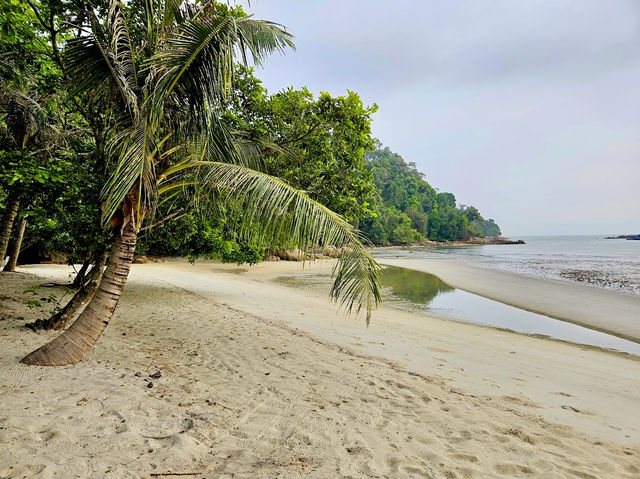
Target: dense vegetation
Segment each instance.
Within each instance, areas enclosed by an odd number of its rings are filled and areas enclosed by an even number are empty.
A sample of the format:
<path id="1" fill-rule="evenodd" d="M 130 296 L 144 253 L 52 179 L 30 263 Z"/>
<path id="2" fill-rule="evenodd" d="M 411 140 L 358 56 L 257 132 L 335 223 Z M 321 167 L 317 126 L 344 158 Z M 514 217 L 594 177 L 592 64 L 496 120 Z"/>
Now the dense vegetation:
<path id="1" fill-rule="evenodd" d="M 501 235 L 500 229 L 492 219 L 485 220 L 475 207 L 462 205 L 458 206 L 454 194 L 437 191 L 424 179 L 424 175 L 417 170 L 415 163 L 406 163 L 401 156 L 384 147 L 378 142 L 375 150 L 366 153 L 366 170 L 372 173 L 375 189 L 370 201 L 374 215 L 363 218 L 360 222 L 360 228 L 371 241 L 377 244 L 406 244 L 429 240 L 439 241 L 452 240 L 464 240 L 474 237 L 492 237 Z"/>
<path id="2" fill-rule="evenodd" d="M 289 88 L 270 95 L 250 69 L 238 66 L 234 78 L 234 91 L 226 112 L 227 120 L 245 135 L 265 147 L 261 160 L 268 172 L 281 178 L 358 226 L 368 241 L 375 244 L 408 244 L 428 241 L 464 240 L 474 237 L 493 237 L 502 234 L 492 219 L 485 220 L 474 206 L 457 205 L 453 193 L 440 193 L 429 184 L 413 163 L 408 163 L 372 138 L 370 126 L 377 106 L 365 107 L 356 93 L 349 91 L 346 96 L 335 97 L 323 92 L 316 99 L 309 90 Z M 221 258 L 226 261 L 257 262 L 265 255 L 267 249 L 255 241 L 248 242 L 218 220 L 192 214 L 187 215 L 151 232 L 142 239 L 141 252 L 157 255 Z"/>
<path id="3" fill-rule="evenodd" d="M 359 200 L 369 183 L 354 180 L 362 170 L 359 159 L 368 141 L 368 115 L 356 96 L 314 99 L 305 90 L 269 97 L 241 64 L 260 64 L 271 54 L 293 48 L 293 38 L 280 24 L 252 18 L 239 7 L 216 1 L 35 0 L 24 2 L 0 0 L 0 39 L 0 197 L 4 211 L 0 231 L 0 258 L 10 251 L 9 271 L 15 266 L 25 231 L 31 249 L 61 249 L 72 260 L 84 259 L 76 284 L 79 289 L 68 304 L 51 319 L 31 326 L 60 330 L 73 321 L 60 336 L 22 359 L 26 364 L 61 365 L 79 362 L 96 342 L 114 314 L 140 240 L 147 233 L 178 220 L 171 235 L 164 232 L 161 240 L 150 236 L 140 250 L 157 248 L 170 254 L 209 255 L 239 261 L 258 261 L 266 249 L 296 247 L 302 250 L 335 246 L 340 252 L 330 296 L 348 309 L 365 310 L 367 319 L 380 300 L 380 269 L 361 242 L 352 221 L 366 210 Z M 355 159 L 353 174 L 340 177 Z M 13 231 L 12 252 L 7 248 Z M 301 161 L 306 166 L 295 172 Z"/>
<path id="4" fill-rule="evenodd" d="M 241 131 L 243 139 L 260 145 L 259 161 L 266 172 L 282 179 L 353 223 L 359 219 L 373 215 L 366 200 L 374 191 L 372 176 L 365 166 L 365 151 L 374 147 L 370 129 L 371 117 L 377 107 L 365 107 L 356 92 L 348 92 L 346 96 L 334 97 L 325 92 L 316 98 L 305 88 L 298 90 L 290 88 L 270 96 L 250 69 L 239 65 L 234 72 L 233 93 L 228 99 L 225 120 L 237 131 Z M 227 261 L 258 262 L 267 251 L 265 243 L 254 237 L 250 240 L 238 233 L 233 217 L 221 218 L 190 212 L 181 204 L 186 214 L 177 220 L 151 231 L 143 237 L 140 252 L 159 255 L 220 258 Z"/>
<path id="5" fill-rule="evenodd" d="M 55 252 L 82 266 L 73 285 L 79 289 L 71 301 L 51 319 L 31 326 L 59 330 L 76 320 L 61 336 L 24 359 L 31 364 L 66 364 L 79 361 L 95 342 L 113 315 L 135 254 L 183 255 L 255 263 L 271 250 L 337 246 L 341 252 L 331 295 L 351 308 L 370 312 L 379 301 L 379 267 L 361 243 L 358 226 L 367 240 L 377 244 L 459 239 L 500 233 L 493 220 L 484 220 L 475 207 L 458 206 L 452 193 L 437 193 L 411 164 L 373 140 L 370 127 L 377 105 L 365 106 L 355 91 L 339 96 L 291 88 L 270 95 L 247 63 L 258 65 L 272 53 L 293 49 L 292 36 L 279 24 L 253 19 L 240 7 L 217 1 L 28 0 L 0 0 L 0 205 L 3 211 L 0 227 L 0 259 L 9 258 L 5 271 L 13 271 L 18 260 L 39 260 Z"/>
<path id="6" fill-rule="evenodd" d="M 21 245 L 23 260 L 35 261 L 59 252 L 73 262 L 92 261 L 106 249 L 108 233 L 100 225 L 100 193 L 110 172 L 106 149 L 111 128 L 117 123 L 113 112 L 102 108 L 102 97 L 96 91 L 66 92 L 70 72 L 64 70 L 62 44 L 74 38 L 69 24 L 66 29 L 56 15 L 71 14 L 73 6 L 44 1 L 33 9 L 23 2 L 2 1 L 2 34 L 0 56 L 3 68 L 0 101 L 3 113 L 0 125 L 0 204 L 4 212 L 2 234 L 3 257 L 11 253 L 9 246 L 16 243 L 20 218 L 26 223 L 25 241 Z M 224 97 L 223 118 L 262 165 L 263 170 L 286 181 L 358 226 L 368 240 L 376 244 L 401 244 L 432 240 L 454 240 L 477 236 L 495 236 L 501 232 L 492 220 L 484 220 L 474 207 L 457 207 L 453 194 L 435 192 L 414 166 L 372 140 L 370 125 L 377 106 L 366 107 L 355 92 L 335 97 L 325 92 L 315 99 L 308 89 L 287 89 L 270 95 L 250 69 L 238 64 L 233 74 L 231 94 Z M 244 233 L 229 204 L 212 211 L 193 204 L 184 194 L 158 206 L 156 217 L 172 219 L 142 230 L 137 254 L 219 258 L 229 262 L 259 262 L 268 250 L 268 240 Z M 281 247 L 293 246 L 282 238 Z"/>

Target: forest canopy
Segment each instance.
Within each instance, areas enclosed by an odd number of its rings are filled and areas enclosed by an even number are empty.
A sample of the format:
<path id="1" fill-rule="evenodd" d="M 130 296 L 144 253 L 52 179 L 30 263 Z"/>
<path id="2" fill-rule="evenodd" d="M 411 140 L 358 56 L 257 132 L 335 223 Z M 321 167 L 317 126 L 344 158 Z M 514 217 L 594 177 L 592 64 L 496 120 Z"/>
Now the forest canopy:
<path id="1" fill-rule="evenodd" d="M 267 170 L 343 216 L 359 228 L 368 242 L 377 245 L 413 244 L 429 240 L 436 241 L 466 240 L 473 237 L 497 237 L 502 232 L 492 219 L 484 219 L 475 207 L 457 204 L 453 193 L 440 193 L 427 182 L 414 163 L 408 163 L 372 137 L 371 125 L 377 106 L 365 106 L 357 93 L 350 91 L 344 96 L 334 96 L 324 91 L 316 97 L 306 88 L 296 89 L 290 87 L 271 95 L 251 69 L 240 66 L 235 71 L 234 88 L 226 114 L 231 123 L 249 137 L 268 146 L 262 159 Z M 189 214 L 150 233 L 142 239 L 141 250 L 147 254 L 220 258 L 226 261 L 257 262 L 267 253 L 266 248 L 255 242 L 247 242 L 220 220 Z"/>
<path id="2" fill-rule="evenodd" d="M 409 244 L 429 240 L 437 241 L 458 240 L 466 240 L 473 237 L 495 237 L 501 234 L 500 227 L 491 219 L 484 219 L 476 207 L 470 206 L 458 205 L 454 193 L 439 192 L 426 181 L 423 174 L 417 170 L 415 163 L 406 163 L 400 155 L 376 141 L 376 148 L 366 153 L 365 168 L 372 174 L 375 190 L 369 200 L 373 215 L 361 219 L 359 226 L 365 235 L 375 244 Z"/>

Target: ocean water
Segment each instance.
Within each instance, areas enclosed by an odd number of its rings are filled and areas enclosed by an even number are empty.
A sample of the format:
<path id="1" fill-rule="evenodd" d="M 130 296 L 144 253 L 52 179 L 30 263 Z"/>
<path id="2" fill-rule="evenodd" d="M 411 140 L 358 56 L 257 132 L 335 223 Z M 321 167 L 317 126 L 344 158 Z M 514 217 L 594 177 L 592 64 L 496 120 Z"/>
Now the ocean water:
<path id="1" fill-rule="evenodd" d="M 447 247 L 415 247 L 374 249 L 374 256 L 390 258 L 430 258 L 447 256 L 453 259 L 460 259 L 477 266 L 504 270 L 532 276 L 557 279 L 640 295 L 640 241 L 617 239 L 605 239 L 607 235 L 598 236 L 550 236 L 514 237 L 526 241 L 525 245 L 482 245 Z"/>
<path id="2" fill-rule="evenodd" d="M 607 239 L 603 236 L 546 236 L 516 238 L 526 240 L 525 245 L 482 245 L 447 247 L 410 247 L 373 249 L 373 255 L 379 258 L 442 258 L 459 260 L 482 267 L 504 270 L 526 275 L 563 280 L 640 295 L 640 241 L 617 239 Z M 384 303 L 388 306 L 424 315 L 506 329 L 522 333 L 540 335 L 581 344 L 591 345 L 640 355 L 640 344 L 570 323 L 520 309 L 454 288 L 430 274 L 398 267 L 385 267 L 382 277 Z M 314 290 L 328 290 L 331 283 L 330 275 L 297 274 L 277 278 L 278 282 L 290 286 Z"/>

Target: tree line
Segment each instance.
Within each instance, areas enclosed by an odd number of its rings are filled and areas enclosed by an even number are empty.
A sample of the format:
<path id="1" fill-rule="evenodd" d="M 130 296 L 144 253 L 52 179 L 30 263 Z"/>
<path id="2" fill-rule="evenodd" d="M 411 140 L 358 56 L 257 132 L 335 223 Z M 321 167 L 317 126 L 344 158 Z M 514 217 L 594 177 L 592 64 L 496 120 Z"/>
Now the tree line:
<path id="1" fill-rule="evenodd" d="M 377 106 L 365 106 L 357 93 L 350 91 L 344 96 L 335 97 L 323 92 L 317 98 L 306 88 L 298 89 L 288 88 L 270 95 L 250 68 L 239 66 L 234 75 L 234 94 L 226 112 L 228 122 L 254 141 L 264 142 L 275 141 L 278 145 L 262 158 L 267 170 L 331 209 L 359 228 L 368 243 L 378 245 L 398 245 L 415 244 L 429 240 L 436 241 L 466 240 L 473 237 L 497 237 L 502 233 L 493 219 L 484 219 L 476 207 L 457 204 L 453 193 L 440 193 L 428 183 L 413 163 L 407 164 L 400 155 L 392 152 L 372 136 L 371 125 Z M 218 218 L 205 217 L 185 211 L 184 216 L 144 236 L 139 252 L 158 255 L 218 258 L 233 262 L 258 262 L 269 252 L 258 242 L 248 242 Z"/>

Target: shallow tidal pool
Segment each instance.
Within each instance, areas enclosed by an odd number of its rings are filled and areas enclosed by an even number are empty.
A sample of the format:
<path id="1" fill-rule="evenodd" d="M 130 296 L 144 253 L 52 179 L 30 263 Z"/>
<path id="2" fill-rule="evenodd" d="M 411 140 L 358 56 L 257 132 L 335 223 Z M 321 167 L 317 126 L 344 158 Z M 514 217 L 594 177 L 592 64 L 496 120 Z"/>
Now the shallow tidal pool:
<path id="1" fill-rule="evenodd" d="M 433 275 L 403 268 L 389 266 L 384 268 L 382 276 L 383 292 L 383 302 L 387 306 L 427 316 L 506 329 L 522 333 L 540 335 L 575 343 L 601 347 L 640 355 L 640 344 L 568 322 L 531 312 L 452 287 Z M 276 281 L 287 286 L 316 290 L 328 288 L 331 282 L 330 275 L 304 274 L 277 277 Z"/>

